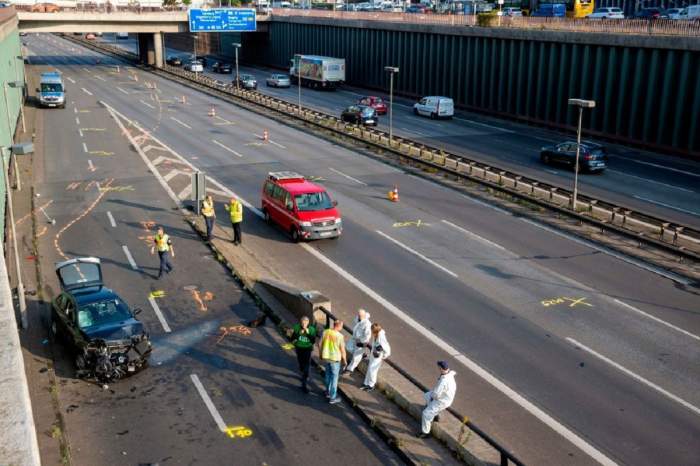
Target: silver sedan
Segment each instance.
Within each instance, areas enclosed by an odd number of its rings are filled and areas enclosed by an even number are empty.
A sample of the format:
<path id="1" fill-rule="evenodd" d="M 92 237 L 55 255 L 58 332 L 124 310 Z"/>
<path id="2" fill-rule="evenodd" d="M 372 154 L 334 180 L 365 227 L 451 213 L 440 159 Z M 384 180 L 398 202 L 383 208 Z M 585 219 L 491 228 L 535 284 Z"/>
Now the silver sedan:
<path id="1" fill-rule="evenodd" d="M 268 87 L 283 87 L 285 88 L 290 87 L 291 83 L 289 77 L 283 74 L 274 74 L 265 80 Z"/>

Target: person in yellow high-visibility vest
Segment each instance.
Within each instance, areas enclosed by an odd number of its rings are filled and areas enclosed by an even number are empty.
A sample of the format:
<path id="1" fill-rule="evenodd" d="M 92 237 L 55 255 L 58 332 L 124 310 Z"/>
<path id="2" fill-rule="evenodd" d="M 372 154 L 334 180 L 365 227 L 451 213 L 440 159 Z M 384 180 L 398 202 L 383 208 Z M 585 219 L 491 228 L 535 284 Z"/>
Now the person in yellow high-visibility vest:
<path id="1" fill-rule="evenodd" d="M 170 273 L 173 269 L 168 257 L 171 253 L 173 258 L 175 256 L 172 242 L 167 234 L 164 233 L 163 227 L 158 227 L 156 235 L 154 237 L 154 243 L 151 249 L 151 254 L 154 254 L 156 249 L 158 252 L 160 263 L 159 274 L 157 278 L 160 279 L 164 271 Z"/>
<path id="2" fill-rule="evenodd" d="M 335 320 L 333 327 L 325 330 L 319 343 L 319 352 L 325 367 L 325 378 L 326 394 L 330 404 L 336 404 L 341 401 L 337 394 L 338 379 L 341 363 L 346 366 L 347 362 L 344 338 L 341 332 L 343 328 L 343 322 L 339 320 Z"/>
<path id="3" fill-rule="evenodd" d="M 207 241 L 211 241 L 213 234 L 213 229 L 215 221 L 216 216 L 214 206 L 214 202 L 211 195 L 207 195 L 202 202 L 201 212 L 204 218 L 206 225 L 207 237 Z"/>
<path id="4" fill-rule="evenodd" d="M 242 240 L 241 228 L 241 224 L 243 220 L 243 206 L 240 200 L 234 197 L 232 197 L 229 204 L 224 207 L 229 212 L 233 230 L 233 243 L 236 245 L 241 244 Z"/>

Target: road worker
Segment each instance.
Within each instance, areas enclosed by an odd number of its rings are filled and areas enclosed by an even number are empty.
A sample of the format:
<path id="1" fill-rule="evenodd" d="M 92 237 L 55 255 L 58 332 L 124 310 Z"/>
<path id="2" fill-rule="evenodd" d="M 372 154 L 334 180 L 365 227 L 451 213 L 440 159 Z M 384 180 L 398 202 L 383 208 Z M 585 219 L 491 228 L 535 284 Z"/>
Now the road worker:
<path id="1" fill-rule="evenodd" d="M 301 387 L 304 394 L 309 392 L 307 384 L 309 373 L 310 360 L 317 334 L 317 330 L 315 325 L 310 325 L 310 319 L 306 316 L 302 316 L 299 323 L 293 325 L 293 331 L 292 342 L 294 345 L 301 374 L 302 385 Z"/>
<path id="2" fill-rule="evenodd" d="M 242 240 L 241 228 L 241 224 L 243 219 L 243 207 L 241 201 L 236 198 L 237 197 L 232 197 L 229 204 L 224 207 L 229 212 L 233 230 L 233 243 L 237 245 L 241 244 Z"/>
<path id="3" fill-rule="evenodd" d="M 352 337 L 347 341 L 346 350 L 349 355 L 349 362 L 343 373 L 352 373 L 361 361 L 365 353 L 365 348 L 369 347 L 371 336 L 371 326 L 370 315 L 365 309 L 359 309 L 354 323 Z"/>
<path id="4" fill-rule="evenodd" d="M 211 241 L 213 236 L 213 230 L 216 216 L 214 206 L 214 202 L 211 195 L 207 195 L 202 202 L 201 212 L 204 218 L 206 225 L 206 229 L 207 241 Z"/>
<path id="5" fill-rule="evenodd" d="M 324 331 L 319 346 L 319 352 L 325 367 L 325 376 L 326 396 L 329 400 L 329 404 L 337 404 L 341 401 L 337 394 L 338 379 L 341 365 L 347 363 L 344 338 L 341 332 L 343 328 L 343 322 L 337 319 L 334 323 L 333 328 L 329 328 Z"/>
<path id="6" fill-rule="evenodd" d="M 360 390 L 373 391 L 376 384 L 378 371 L 384 359 L 388 358 L 391 353 L 391 349 L 385 333 L 380 324 L 375 323 L 371 325 L 372 338 L 370 344 L 370 353 L 368 366 L 363 385 Z"/>
<path id="7" fill-rule="evenodd" d="M 421 426 L 421 430 L 416 436 L 420 438 L 425 438 L 429 436 L 433 420 L 438 421 L 439 413 L 444 410 L 450 407 L 453 402 L 456 392 L 455 372 L 449 369 L 447 361 L 438 361 L 437 364 L 440 370 L 440 376 L 435 387 L 430 391 L 423 394 L 427 405 L 422 413 Z"/>
<path id="8" fill-rule="evenodd" d="M 162 276 L 164 271 L 170 273 L 173 269 L 173 268 L 169 260 L 169 255 L 172 255 L 173 259 L 175 256 L 174 249 L 171 241 L 169 235 L 165 234 L 162 226 L 159 226 L 154 237 L 154 243 L 151 249 L 151 255 L 157 250 L 159 256 L 160 264 L 158 278 L 159 280 Z"/>

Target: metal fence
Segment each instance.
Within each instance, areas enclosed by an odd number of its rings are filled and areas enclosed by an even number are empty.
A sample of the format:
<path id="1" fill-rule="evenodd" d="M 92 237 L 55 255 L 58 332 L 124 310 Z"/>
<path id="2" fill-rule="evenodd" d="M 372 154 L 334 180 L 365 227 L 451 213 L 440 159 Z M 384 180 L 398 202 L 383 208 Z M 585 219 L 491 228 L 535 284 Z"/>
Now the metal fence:
<path id="1" fill-rule="evenodd" d="M 499 17 L 495 16 L 482 20 L 482 24 L 488 24 L 488 27 L 529 29 L 599 33 L 687 36 L 700 36 L 700 20 L 674 20 L 660 19 L 656 20 L 634 19 L 604 19 L 599 20 L 545 17 Z M 274 9 L 270 18 L 319 18 L 361 21 L 379 21 L 393 23 L 399 23 L 471 27 L 479 25 L 478 17 L 473 15 L 431 14 L 416 14 L 381 12 L 357 12 L 314 10 Z"/>

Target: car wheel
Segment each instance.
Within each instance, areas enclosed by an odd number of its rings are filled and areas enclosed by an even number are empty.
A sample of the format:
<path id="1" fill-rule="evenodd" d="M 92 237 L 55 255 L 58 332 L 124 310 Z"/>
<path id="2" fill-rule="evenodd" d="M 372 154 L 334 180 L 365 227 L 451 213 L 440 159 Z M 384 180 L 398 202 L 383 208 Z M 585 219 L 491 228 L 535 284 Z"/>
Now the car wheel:
<path id="1" fill-rule="evenodd" d="M 435 119 L 437 118 L 437 114 L 434 112 L 432 112 L 430 116 L 430 118 L 434 120 Z"/>
<path id="2" fill-rule="evenodd" d="M 265 222 L 269 224 L 271 224 L 272 223 L 270 215 L 267 209 L 263 209 L 263 217 Z"/>
<path id="3" fill-rule="evenodd" d="M 419 115 L 418 109 L 414 107 L 413 110 L 414 115 Z"/>
<path id="4" fill-rule="evenodd" d="M 296 227 L 292 227 L 291 232 L 291 238 L 294 243 L 299 243 L 301 239 L 301 236 L 297 228 Z"/>
<path id="5" fill-rule="evenodd" d="M 49 337 L 52 343 L 58 341 L 58 333 L 57 324 L 54 318 L 52 316 L 50 326 Z"/>
<path id="6" fill-rule="evenodd" d="M 546 165 L 549 165 L 550 163 L 550 158 L 548 154 L 541 154 L 541 162 Z"/>
<path id="7" fill-rule="evenodd" d="M 79 348 L 79 353 L 76 355 L 75 360 L 76 376 L 80 378 L 86 375 L 87 371 L 87 363 L 86 359 Z"/>

